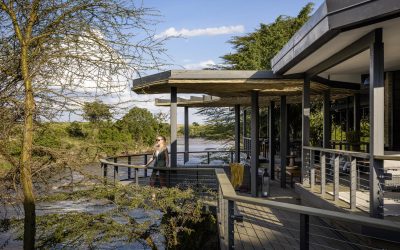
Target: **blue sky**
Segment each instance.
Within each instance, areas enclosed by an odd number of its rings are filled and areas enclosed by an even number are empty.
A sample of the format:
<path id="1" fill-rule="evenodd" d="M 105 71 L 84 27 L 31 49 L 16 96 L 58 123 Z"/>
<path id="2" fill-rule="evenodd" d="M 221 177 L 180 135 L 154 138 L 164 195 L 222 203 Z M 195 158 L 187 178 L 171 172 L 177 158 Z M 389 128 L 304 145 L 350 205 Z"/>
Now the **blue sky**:
<path id="1" fill-rule="evenodd" d="M 233 36 L 242 35 L 253 31 L 259 27 L 260 23 L 271 23 L 280 15 L 284 15 L 295 16 L 307 3 L 311 2 L 315 3 L 314 9 L 318 8 L 323 1 L 321 0 L 283 0 L 279 1 L 273 0 L 253 0 L 255 1 L 223 0 L 182 1 L 174 0 L 149 0 L 144 2 L 145 6 L 154 8 L 159 10 L 161 15 L 161 22 L 157 27 L 156 33 L 161 34 L 168 29 L 172 28 L 178 31 L 184 29 L 188 30 L 189 34 L 195 30 L 202 29 L 203 33 L 196 36 L 172 39 L 166 43 L 167 53 L 172 59 L 168 62 L 175 65 L 169 68 L 179 68 L 183 67 L 191 69 L 196 67 L 200 68 L 207 62 L 222 63 L 219 57 L 232 51 L 231 45 L 227 43 Z M 216 35 L 220 30 L 229 31 L 230 27 L 231 33 Z M 203 30 L 209 28 L 215 28 L 213 35 L 209 35 L 212 33 Z"/>
<path id="2" fill-rule="evenodd" d="M 170 65 L 165 69 L 201 69 L 211 64 L 217 64 L 222 63 L 220 57 L 233 51 L 231 45 L 227 42 L 234 36 L 238 36 L 252 32 L 259 27 L 260 23 L 271 23 L 280 15 L 296 16 L 305 5 L 310 2 L 314 3 L 314 11 L 322 4 L 323 0 L 254 0 L 250 1 L 236 0 L 189 0 L 185 1 L 179 0 L 148 0 L 143 2 L 146 7 L 152 7 L 159 10 L 161 23 L 156 26 L 156 34 L 161 37 L 167 34 L 181 34 L 182 36 L 178 38 L 172 38 L 166 44 L 167 53 L 169 57 L 167 61 Z M 153 112 L 169 112 L 168 108 L 158 108 L 154 106 L 152 101 L 144 104 L 138 104 L 139 107 L 145 107 L 149 109 Z M 202 117 L 194 115 L 195 110 L 191 110 L 190 122 L 196 121 L 201 123 L 203 121 Z M 183 111 L 178 109 L 178 123 L 183 123 Z M 161 97 L 168 98 L 168 94 Z"/>

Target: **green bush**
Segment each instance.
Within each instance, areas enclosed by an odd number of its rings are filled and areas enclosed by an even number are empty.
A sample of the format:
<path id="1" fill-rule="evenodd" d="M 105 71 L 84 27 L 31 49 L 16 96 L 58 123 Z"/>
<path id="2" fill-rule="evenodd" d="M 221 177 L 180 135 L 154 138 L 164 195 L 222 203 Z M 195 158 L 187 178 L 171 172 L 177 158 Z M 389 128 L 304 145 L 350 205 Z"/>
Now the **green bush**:
<path id="1" fill-rule="evenodd" d="M 73 121 L 66 129 L 66 130 L 69 135 L 69 136 L 79 138 L 83 138 L 87 136 L 87 135 L 83 130 L 81 124 L 79 122 Z"/>

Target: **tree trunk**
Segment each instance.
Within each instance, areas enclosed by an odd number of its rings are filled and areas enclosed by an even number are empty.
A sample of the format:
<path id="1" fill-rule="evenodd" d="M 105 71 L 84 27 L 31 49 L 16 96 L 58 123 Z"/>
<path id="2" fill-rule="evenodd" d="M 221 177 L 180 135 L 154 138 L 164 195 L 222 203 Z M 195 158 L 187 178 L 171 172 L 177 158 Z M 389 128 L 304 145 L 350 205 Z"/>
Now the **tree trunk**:
<path id="1" fill-rule="evenodd" d="M 35 109 L 35 105 L 31 78 L 29 74 L 28 59 L 28 51 L 27 46 L 22 46 L 21 51 L 21 68 L 24 81 L 25 92 L 24 115 L 24 120 L 23 143 L 21 156 L 20 175 L 20 180 L 22 185 L 24 197 L 24 212 L 25 216 L 24 221 L 24 242 L 23 240 L 24 249 L 34 249 L 35 243 L 36 224 L 35 203 L 33 189 L 31 168 L 32 162 L 33 131 L 33 117 Z"/>

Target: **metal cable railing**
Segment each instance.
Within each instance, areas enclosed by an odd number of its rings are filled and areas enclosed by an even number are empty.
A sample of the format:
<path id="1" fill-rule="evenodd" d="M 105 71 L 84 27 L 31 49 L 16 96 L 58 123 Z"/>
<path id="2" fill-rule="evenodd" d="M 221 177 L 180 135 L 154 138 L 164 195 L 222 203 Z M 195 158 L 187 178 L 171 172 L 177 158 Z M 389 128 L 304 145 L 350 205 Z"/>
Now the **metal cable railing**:
<path id="1" fill-rule="evenodd" d="M 349 204 L 349 208 L 353 210 L 360 208 L 369 213 L 369 193 L 370 187 L 369 164 L 369 154 L 357 152 L 309 147 L 303 147 L 304 152 L 303 173 L 310 178 L 303 178 L 303 186 L 308 186 L 313 192 L 318 185 L 319 187 L 319 192 L 322 198 L 328 198 L 327 195 L 331 196 L 334 202 L 343 201 Z"/>

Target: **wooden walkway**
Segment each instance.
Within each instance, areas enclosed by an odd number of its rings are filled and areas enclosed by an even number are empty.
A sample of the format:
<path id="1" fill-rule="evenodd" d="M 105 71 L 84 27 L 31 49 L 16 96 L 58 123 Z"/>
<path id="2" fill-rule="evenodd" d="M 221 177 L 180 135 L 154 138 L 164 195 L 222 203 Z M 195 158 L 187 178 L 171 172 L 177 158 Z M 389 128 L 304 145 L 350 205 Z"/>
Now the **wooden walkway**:
<path id="1" fill-rule="evenodd" d="M 300 230 L 299 232 L 300 220 L 299 214 L 292 213 L 249 204 L 240 203 L 236 203 L 237 209 L 243 217 L 243 222 L 235 222 L 235 249 L 299 249 Z M 310 217 L 310 233 L 315 235 L 310 235 L 310 249 L 349 249 L 350 245 L 332 240 L 328 238 L 338 238 L 330 229 L 320 229 L 324 226 L 319 219 Z M 286 202 L 294 204 L 300 204 L 300 200 L 297 194 L 289 187 L 285 189 L 281 189 L 277 181 L 271 182 L 271 195 L 268 199 L 277 201 Z M 242 194 L 245 196 L 248 194 Z"/>

